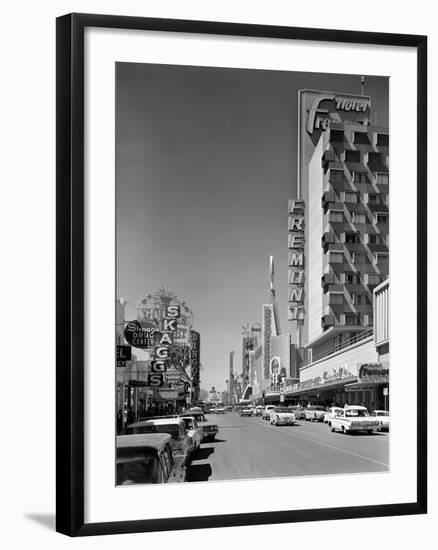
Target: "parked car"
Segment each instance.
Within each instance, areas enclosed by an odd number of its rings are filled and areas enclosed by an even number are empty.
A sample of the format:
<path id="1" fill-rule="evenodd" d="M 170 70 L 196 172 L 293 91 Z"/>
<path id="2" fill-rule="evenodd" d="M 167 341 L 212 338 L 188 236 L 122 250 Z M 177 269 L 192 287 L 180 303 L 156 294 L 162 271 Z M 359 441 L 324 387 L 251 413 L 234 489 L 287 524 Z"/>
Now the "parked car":
<path id="1" fill-rule="evenodd" d="M 377 417 L 380 422 L 380 431 L 389 431 L 390 419 L 389 415 L 389 411 L 381 410 L 373 410 L 371 414 L 372 417 Z"/>
<path id="2" fill-rule="evenodd" d="M 264 409 L 264 407 L 262 406 L 256 406 L 254 410 L 254 416 L 262 416 Z"/>
<path id="3" fill-rule="evenodd" d="M 268 405 L 266 406 L 265 406 L 262 414 L 262 418 L 266 420 L 268 420 L 270 417 L 270 412 L 274 407 L 275 409 L 275 405 Z"/>
<path id="4" fill-rule="evenodd" d="M 222 407 L 216 407 L 215 412 L 217 414 L 225 414 L 225 409 Z"/>
<path id="5" fill-rule="evenodd" d="M 342 411 L 342 408 L 340 407 L 330 407 L 326 413 L 325 413 L 323 421 L 325 422 L 323 423 L 328 423 L 329 421 L 337 412 Z"/>
<path id="6" fill-rule="evenodd" d="M 305 420 L 305 412 L 304 407 L 303 407 L 300 405 L 296 405 L 294 406 L 288 406 L 288 410 L 289 409 L 294 413 L 296 420 Z"/>
<path id="7" fill-rule="evenodd" d="M 247 406 L 243 406 L 245 407 L 240 408 L 239 412 L 240 416 L 253 416 L 253 412 L 251 407 Z"/>
<path id="8" fill-rule="evenodd" d="M 322 406 L 315 405 L 305 409 L 305 420 L 308 421 L 315 422 L 313 421 L 323 422 L 325 413 L 326 413 L 326 409 Z"/>
<path id="9" fill-rule="evenodd" d="M 270 410 L 270 424 L 277 426 L 278 425 L 291 425 L 296 422 L 296 418 L 294 413 L 287 407 L 275 407 Z"/>
<path id="10" fill-rule="evenodd" d="M 117 485 L 159 483 L 184 482 L 186 478 L 186 462 L 179 457 L 175 457 L 172 452 L 171 445 L 172 437 L 167 434 L 145 434 L 117 436 L 116 444 L 117 448 L 116 466 L 117 472 Z"/>
<path id="11" fill-rule="evenodd" d="M 377 418 L 370 416 L 366 408 L 361 406 L 348 406 L 339 411 L 329 420 L 328 424 L 332 432 L 340 431 L 346 434 L 365 432 L 371 434 L 374 430 L 378 430 L 380 427 L 380 422 Z"/>
<path id="12" fill-rule="evenodd" d="M 190 455 L 191 449 L 190 443 L 184 421 L 180 418 L 167 418 L 139 421 L 128 426 L 128 434 L 139 434 L 162 433 L 168 434 L 171 436 L 171 440 L 170 444 L 174 458 L 181 457 L 186 461 L 188 461 Z"/>
<path id="13" fill-rule="evenodd" d="M 194 417 L 198 424 L 198 426 L 202 428 L 202 437 L 201 442 L 210 441 L 214 440 L 219 430 L 217 424 L 208 423 L 204 414 L 202 413 L 189 411 L 180 415 L 180 418 L 190 417 Z"/>
<path id="14" fill-rule="evenodd" d="M 199 426 L 197 422 L 195 417 L 191 416 L 183 416 L 182 418 L 185 424 L 190 443 L 192 453 L 196 451 L 200 446 L 201 442 L 203 438 L 203 428 Z"/>

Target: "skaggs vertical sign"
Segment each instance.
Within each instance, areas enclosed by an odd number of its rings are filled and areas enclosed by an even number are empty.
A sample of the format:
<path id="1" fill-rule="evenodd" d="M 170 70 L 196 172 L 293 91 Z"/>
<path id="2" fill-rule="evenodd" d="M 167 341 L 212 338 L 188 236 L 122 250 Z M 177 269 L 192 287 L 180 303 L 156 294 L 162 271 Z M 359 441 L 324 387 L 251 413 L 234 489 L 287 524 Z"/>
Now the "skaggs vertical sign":
<path id="1" fill-rule="evenodd" d="M 289 200 L 288 211 L 288 275 L 289 291 L 288 320 L 295 321 L 300 321 L 304 320 L 304 201 L 299 198 L 294 200 Z"/>

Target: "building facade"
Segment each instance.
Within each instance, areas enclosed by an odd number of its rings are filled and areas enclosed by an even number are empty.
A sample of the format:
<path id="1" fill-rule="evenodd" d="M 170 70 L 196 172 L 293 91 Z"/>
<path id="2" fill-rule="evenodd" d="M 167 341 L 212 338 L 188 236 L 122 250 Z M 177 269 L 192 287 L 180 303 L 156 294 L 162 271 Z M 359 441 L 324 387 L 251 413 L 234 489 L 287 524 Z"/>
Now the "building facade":
<path id="1" fill-rule="evenodd" d="M 389 380 L 389 337 L 382 327 L 376 342 L 376 328 L 388 323 L 389 309 L 388 305 L 389 285 L 385 282 L 389 274 L 389 138 L 388 129 L 372 125 L 371 98 L 303 89 L 299 94 L 300 114 L 299 143 L 298 200 L 289 202 L 289 280 L 294 290 L 290 293 L 288 311 L 296 332 L 297 352 L 295 358 L 299 368 L 299 383 L 288 385 L 288 398 L 326 404 L 364 403 L 373 408 L 381 404 L 382 393 L 376 390 L 377 385 L 387 385 Z M 380 321 L 376 324 L 376 311 Z M 375 289 L 382 289 L 376 296 Z"/>

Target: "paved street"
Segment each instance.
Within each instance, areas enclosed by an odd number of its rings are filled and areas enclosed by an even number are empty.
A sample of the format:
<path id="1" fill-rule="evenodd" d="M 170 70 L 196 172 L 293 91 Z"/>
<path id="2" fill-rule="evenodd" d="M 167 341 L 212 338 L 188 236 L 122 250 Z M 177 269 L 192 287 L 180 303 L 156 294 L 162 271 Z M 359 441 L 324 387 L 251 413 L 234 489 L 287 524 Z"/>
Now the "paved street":
<path id="1" fill-rule="evenodd" d="M 272 426 L 260 417 L 241 417 L 232 411 L 223 415 L 207 415 L 208 422 L 215 423 L 219 425 L 219 433 L 216 441 L 203 443 L 194 458 L 188 473 L 188 481 L 226 480 L 271 477 L 282 477 L 323 474 L 328 475 L 332 474 L 387 471 L 389 467 L 389 433 L 375 433 L 371 435 L 344 435 L 340 433 L 332 433 L 326 424 L 299 421 L 293 426 Z"/>

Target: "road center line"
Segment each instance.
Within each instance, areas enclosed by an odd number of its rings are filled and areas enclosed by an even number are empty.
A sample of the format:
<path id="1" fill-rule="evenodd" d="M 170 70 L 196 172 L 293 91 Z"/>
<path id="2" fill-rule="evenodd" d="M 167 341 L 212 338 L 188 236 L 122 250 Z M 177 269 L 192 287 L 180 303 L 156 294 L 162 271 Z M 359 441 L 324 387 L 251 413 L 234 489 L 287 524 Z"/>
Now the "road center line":
<path id="1" fill-rule="evenodd" d="M 292 433 L 288 431 L 284 433 L 296 438 L 305 440 L 330 449 L 345 453 L 358 458 L 375 463 L 376 464 L 384 466 L 389 468 L 389 464 L 384 463 L 362 455 L 349 451 L 345 449 L 339 448 L 332 445 L 320 442 L 316 440 Z M 261 424 L 265 426 L 267 429 L 274 430 L 274 429 L 271 425 Z"/>

